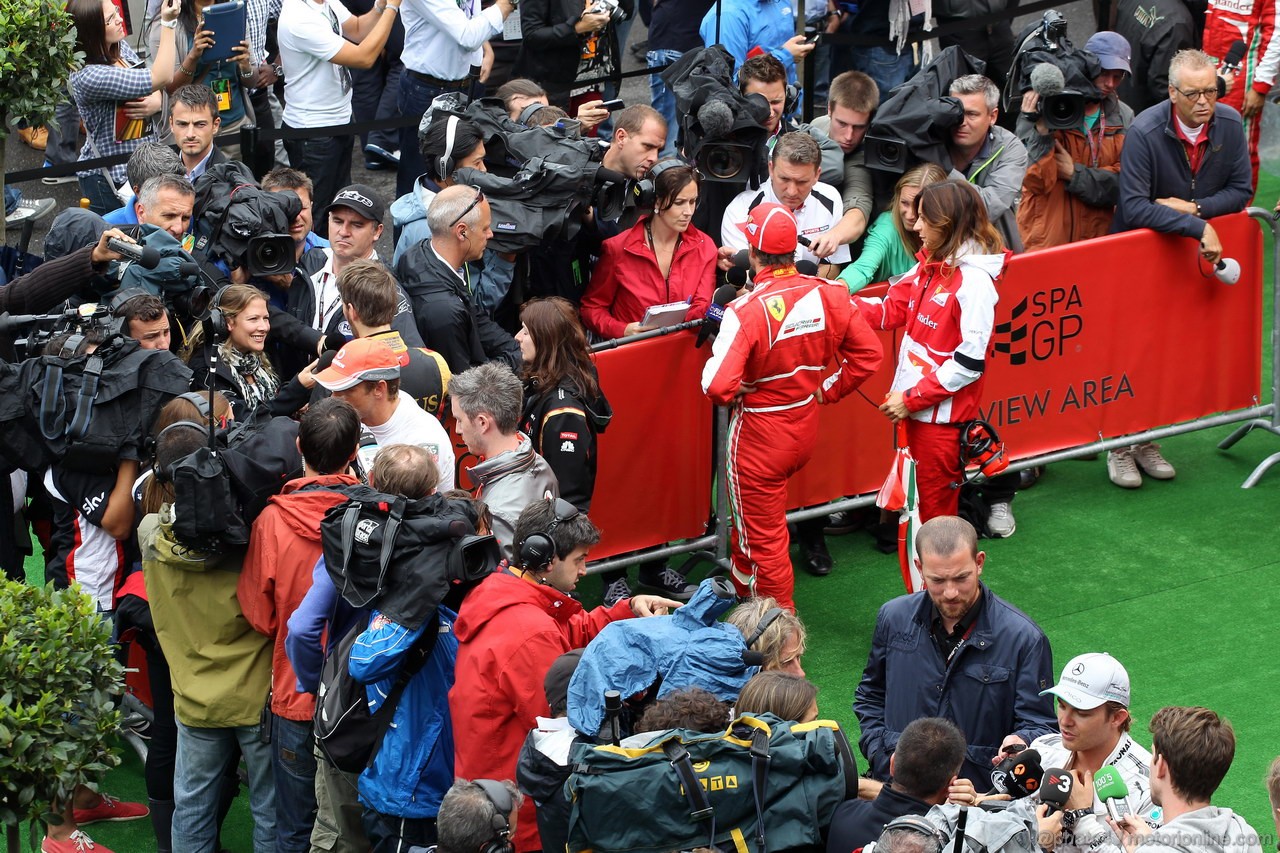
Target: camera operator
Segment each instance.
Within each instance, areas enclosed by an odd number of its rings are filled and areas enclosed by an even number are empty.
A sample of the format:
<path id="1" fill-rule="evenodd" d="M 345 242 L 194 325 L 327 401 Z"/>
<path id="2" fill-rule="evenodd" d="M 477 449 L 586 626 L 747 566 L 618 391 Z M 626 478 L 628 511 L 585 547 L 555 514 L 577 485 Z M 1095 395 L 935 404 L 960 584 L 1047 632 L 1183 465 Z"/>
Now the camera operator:
<path id="1" fill-rule="evenodd" d="M 963 120 L 952 131 L 948 146 L 953 168 L 951 177 L 967 181 L 976 187 L 987 209 L 987 216 L 999 231 L 1007 247 L 1014 252 L 1022 251 L 1022 242 L 1017 228 L 1016 211 L 1027 166 L 1027 153 L 1024 145 L 1013 133 L 997 125 L 1000 90 L 991 79 L 976 73 L 954 79 L 949 86 L 949 94 L 959 99 L 964 109 Z"/>
<path id="2" fill-rule="evenodd" d="M 390 208 L 395 228 L 400 229 L 391 264 L 397 263 L 410 246 L 431 237 L 426 217 L 432 201 L 441 189 L 454 185 L 453 170 L 467 167 L 487 172 L 484 159 L 487 153 L 481 129 L 470 119 L 440 114 L 428 114 L 419 127 L 419 145 L 425 164 L 425 171 L 417 177 L 411 190 L 397 197 Z M 442 172 L 442 165 L 451 167 L 447 175 Z"/>
<path id="3" fill-rule="evenodd" d="M 169 350 L 171 340 L 171 331 L 167 309 L 163 301 L 160 297 L 147 293 L 138 293 L 118 305 L 113 313 L 121 320 L 121 332 L 138 341 L 141 349 Z"/>
<path id="4" fill-rule="evenodd" d="M 52 310 L 70 298 L 87 290 L 95 279 L 106 273 L 108 263 L 122 259 L 122 255 L 110 249 L 106 243 L 113 238 L 128 243 L 136 242 L 120 230 L 112 228 L 103 232 L 95 245 L 86 246 L 62 257 L 45 262 L 31 272 L 0 288 L 0 311 L 12 314 L 42 314 Z M 13 362 L 17 357 L 11 332 L 0 332 L 0 359 Z"/>
<path id="5" fill-rule="evenodd" d="M 821 179 L 830 185 L 839 186 L 844 180 L 843 150 L 827 134 L 811 125 L 799 122 L 792 117 L 798 107 L 798 89 L 787 82 L 786 70 L 777 58 L 767 53 L 750 57 L 738 70 L 738 85 L 743 95 L 760 94 L 769 104 L 769 117 L 765 124 L 770 136 L 767 143 L 770 149 L 784 133 L 800 131 L 814 138 L 822 152 Z M 757 176 L 762 181 L 764 176 Z"/>
<path id="6" fill-rule="evenodd" d="M 290 225 L 289 232 L 295 243 L 295 262 L 300 261 L 305 252 L 318 247 L 328 247 L 330 242 L 313 231 L 312 202 L 313 182 L 303 173 L 288 167 L 278 167 L 264 175 L 261 182 L 261 188 L 270 192 L 292 191 L 298 196 L 302 204 L 299 214 Z M 280 287 L 287 288 L 290 283 L 291 276 L 287 276 Z M 276 307 L 284 307 L 285 302 L 282 297 L 279 302 Z"/>
<path id="7" fill-rule="evenodd" d="M 1103 69 L 1092 82 L 1098 92 L 1086 94 L 1082 125 L 1072 128 L 1050 131 L 1040 110 L 1044 97 L 1031 88 L 1023 96 L 1016 132 L 1026 146 L 1030 163 L 1023 184 L 1023 192 L 1017 219 L 1025 250 L 1036 250 L 1108 234 L 1119 191 L 1120 153 L 1133 112 L 1115 97 L 1116 88 L 1129 72 L 1129 45 L 1120 34 L 1103 31 L 1092 36 L 1085 48 L 1096 55 Z"/>

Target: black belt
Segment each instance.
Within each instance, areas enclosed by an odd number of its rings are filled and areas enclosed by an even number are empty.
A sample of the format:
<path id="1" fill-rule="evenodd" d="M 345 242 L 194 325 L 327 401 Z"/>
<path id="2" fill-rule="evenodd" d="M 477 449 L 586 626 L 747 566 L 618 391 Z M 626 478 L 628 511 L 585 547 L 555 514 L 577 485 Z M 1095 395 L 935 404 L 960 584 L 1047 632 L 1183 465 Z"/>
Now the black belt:
<path id="1" fill-rule="evenodd" d="M 419 81 L 443 89 L 451 91 L 467 91 L 471 89 L 474 78 L 470 76 L 457 80 L 445 80 L 407 68 L 404 68 L 406 72 Z"/>

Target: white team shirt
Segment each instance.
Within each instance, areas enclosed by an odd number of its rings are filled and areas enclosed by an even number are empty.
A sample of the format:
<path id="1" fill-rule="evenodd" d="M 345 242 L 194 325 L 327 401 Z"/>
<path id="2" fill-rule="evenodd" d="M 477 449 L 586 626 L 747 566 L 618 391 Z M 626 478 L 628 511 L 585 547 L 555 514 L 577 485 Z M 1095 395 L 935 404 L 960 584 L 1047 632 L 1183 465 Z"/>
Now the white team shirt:
<path id="1" fill-rule="evenodd" d="M 800 234 L 814 240 L 828 231 L 842 218 L 844 212 L 840 192 L 830 185 L 819 181 L 814 186 L 809 196 L 799 209 L 793 211 Z M 748 248 L 746 236 L 738 226 L 746 220 L 750 210 L 762 203 L 781 203 L 775 194 L 770 180 L 756 190 L 744 190 L 731 201 L 724 213 L 721 232 L 722 244 L 738 250 Z M 808 260 L 816 264 L 822 263 L 843 264 L 850 261 L 849 245 L 842 245 L 831 255 L 822 262 L 807 247 L 797 246 L 796 261 Z"/>

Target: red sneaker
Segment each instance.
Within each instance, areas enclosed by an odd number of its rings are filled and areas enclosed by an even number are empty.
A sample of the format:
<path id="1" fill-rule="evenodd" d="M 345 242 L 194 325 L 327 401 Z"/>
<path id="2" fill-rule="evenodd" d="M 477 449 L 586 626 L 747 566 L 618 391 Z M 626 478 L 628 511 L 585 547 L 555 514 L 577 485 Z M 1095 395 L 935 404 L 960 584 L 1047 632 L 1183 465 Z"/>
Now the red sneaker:
<path id="1" fill-rule="evenodd" d="M 75 830 L 68 839 L 56 840 L 46 837 L 42 840 L 41 849 L 42 853 L 114 853 L 110 849 L 99 843 L 95 843 L 84 831 Z"/>
<path id="2" fill-rule="evenodd" d="M 73 818 L 76 824 L 80 826 L 106 821 L 125 821 L 138 819 L 149 815 L 148 807 L 140 803 L 121 801 L 103 794 L 98 805 L 84 809 L 73 809 Z"/>

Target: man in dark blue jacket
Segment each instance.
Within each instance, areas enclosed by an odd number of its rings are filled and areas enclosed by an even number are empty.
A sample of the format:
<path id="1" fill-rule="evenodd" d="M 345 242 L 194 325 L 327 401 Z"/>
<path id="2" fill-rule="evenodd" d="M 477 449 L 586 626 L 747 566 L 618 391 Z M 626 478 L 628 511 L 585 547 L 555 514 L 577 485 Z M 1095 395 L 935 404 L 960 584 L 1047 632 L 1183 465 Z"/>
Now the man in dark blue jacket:
<path id="1" fill-rule="evenodd" d="M 1046 635 L 1029 617 L 991 592 L 980 580 L 986 555 L 977 548 L 977 533 L 968 522 L 953 516 L 938 516 L 921 526 L 917 540 L 918 563 L 928 589 L 891 600 L 880 608 L 866 668 L 855 695 L 854 709 L 862 729 L 859 745 L 870 764 L 871 776 L 886 781 L 890 775 L 890 758 L 906 725 L 920 717 L 935 716 L 952 720 L 964 733 L 969 744 L 959 776 L 971 780 L 979 790 L 988 790 L 993 760 L 1009 744 L 1029 744 L 1035 737 L 1057 730 L 1051 701 L 1039 694 L 1054 682 L 1051 649 Z"/>

